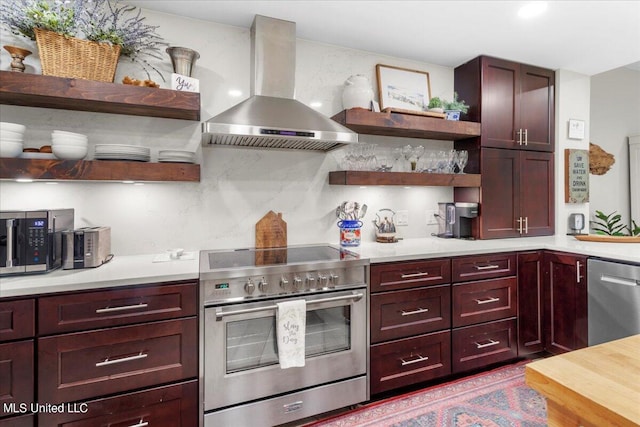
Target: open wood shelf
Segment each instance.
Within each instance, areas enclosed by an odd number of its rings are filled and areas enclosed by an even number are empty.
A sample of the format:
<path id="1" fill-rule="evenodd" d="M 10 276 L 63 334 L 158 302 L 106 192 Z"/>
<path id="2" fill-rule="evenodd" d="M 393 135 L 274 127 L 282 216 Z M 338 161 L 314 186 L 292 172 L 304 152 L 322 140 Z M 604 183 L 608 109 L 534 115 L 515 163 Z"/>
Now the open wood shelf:
<path id="1" fill-rule="evenodd" d="M 125 180 L 140 181 L 177 181 L 196 182 L 200 181 L 200 165 L 183 163 L 156 163 L 125 161 L 99 160 L 90 161 L 84 160 L 55 160 L 8 158 L 0 158 L 0 179 L 73 180 L 121 181 Z"/>
<path id="2" fill-rule="evenodd" d="M 196 93 L 102 82 L 6 71 L 0 71 L 0 103 L 13 105 L 108 113 L 180 119 L 200 121 L 200 94 Z"/>
<path id="3" fill-rule="evenodd" d="M 440 186 L 463 187 L 480 187 L 481 177 L 479 174 L 448 174 L 405 172 L 385 172 L 363 171 L 333 171 L 329 173 L 329 184 L 334 185 L 390 185 L 413 186 Z"/>
<path id="4" fill-rule="evenodd" d="M 359 107 L 342 111 L 332 117 L 333 120 L 360 134 L 365 134 L 400 137 L 404 137 L 453 141 L 481 136 L 481 124 L 476 122 L 460 121 L 454 121 L 424 116 L 390 112 L 373 112 Z"/>

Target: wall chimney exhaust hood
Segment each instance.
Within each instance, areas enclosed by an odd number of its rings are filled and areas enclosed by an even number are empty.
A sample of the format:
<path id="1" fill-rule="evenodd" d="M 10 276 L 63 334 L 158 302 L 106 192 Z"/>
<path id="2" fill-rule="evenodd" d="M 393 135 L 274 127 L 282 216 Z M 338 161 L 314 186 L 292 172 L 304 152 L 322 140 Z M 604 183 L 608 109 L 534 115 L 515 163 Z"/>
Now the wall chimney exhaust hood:
<path id="1" fill-rule="evenodd" d="M 251 29 L 251 97 L 235 106 L 202 123 L 202 145 L 220 145 L 265 148 L 294 149 L 328 151 L 344 145 L 358 142 L 357 134 L 304 104 L 294 99 L 295 79 L 295 57 L 296 53 L 295 23 L 267 17 L 256 14 Z"/>

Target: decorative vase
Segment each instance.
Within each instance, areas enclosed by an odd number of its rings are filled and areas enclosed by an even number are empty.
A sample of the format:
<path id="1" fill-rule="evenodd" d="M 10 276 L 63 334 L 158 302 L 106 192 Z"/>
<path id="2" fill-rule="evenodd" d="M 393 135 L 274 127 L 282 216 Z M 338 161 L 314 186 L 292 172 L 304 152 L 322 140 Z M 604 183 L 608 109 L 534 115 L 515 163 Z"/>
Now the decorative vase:
<path id="1" fill-rule="evenodd" d="M 363 75 L 353 75 L 345 81 L 342 98 L 343 108 L 347 109 L 359 107 L 360 108 L 370 109 L 371 103 L 374 93 L 368 78 Z"/>
<path id="2" fill-rule="evenodd" d="M 194 66 L 197 59 L 199 59 L 200 55 L 197 51 L 183 47 L 169 47 L 165 50 L 171 58 L 173 68 L 175 73 L 190 77 Z"/>
<path id="3" fill-rule="evenodd" d="M 21 48 L 14 46 L 5 45 L 3 48 L 8 51 L 11 56 L 12 60 L 11 65 L 11 71 L 16 72 L 24 72 L 26 68 L 22 61 L 29 55 L 33 53 L 26 49 Z"/>

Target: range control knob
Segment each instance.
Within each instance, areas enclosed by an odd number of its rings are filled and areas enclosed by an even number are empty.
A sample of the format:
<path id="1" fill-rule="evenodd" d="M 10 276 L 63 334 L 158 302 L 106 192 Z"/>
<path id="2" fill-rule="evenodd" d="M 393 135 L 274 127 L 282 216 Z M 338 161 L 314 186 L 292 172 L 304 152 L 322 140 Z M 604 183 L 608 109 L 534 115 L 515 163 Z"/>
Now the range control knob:
<path id="1" fill-rule="evenodd" d="M 262 293 L 266 293 L 269 287 L 269 285 L 266 279 L 263 277 L 259 283 L 258 286 L 259 289 Z"/>
<path id="2" fill-rule="evenodd" d="M 284 276 L 283 275 L 280 281 L 280 286 L 281 288 L 286 290 L 289 284 L 289 280 Z"/>
<path id="3" fill-rule="evenodd" d="M 295 290 L 299 290 L 302 286 L 302 279 L 299 277 L 295 276 L 293 280 L 293 289 Z"/>
<path id="4" fill-rule="evenodd" d="M 251 279 L 248 279 L 244 286 L 244 289 L 247 294 L 252 294 L 255 290 L 255 285 Z"/>
<path id="5" fill-rule="evenodd" d="M 329 280 L 327 276 L 320 273 L 318 273 L 318 282 L 321 287 L 327 287 Z"/>
<path id="6" fill-rule="evenodd" d="M 339 284 L 339 277 L 336 273 L 335 275 L 333 272 L 329 274 L 329 281 L 331 286 L 334 287 Z"/>
<path id="7" fill-rule="evenodd" d="M 315 285 L 316 279 L 310 275 L 308 275 L 306 279 L 306 283 L 307 283 L 309 288 L 311 289 L 315 288 Z"/>

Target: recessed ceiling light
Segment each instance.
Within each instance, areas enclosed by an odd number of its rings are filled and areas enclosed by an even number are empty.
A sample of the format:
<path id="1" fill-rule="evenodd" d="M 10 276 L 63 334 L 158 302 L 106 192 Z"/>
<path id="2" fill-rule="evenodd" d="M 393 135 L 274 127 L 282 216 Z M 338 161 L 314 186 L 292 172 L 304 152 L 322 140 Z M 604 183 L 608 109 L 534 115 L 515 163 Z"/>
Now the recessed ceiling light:
<path id="1" fill-rule="evenodd" d="M 124 184 L 134 184 L 135 182 L 136 181 L 129 180 L 125 180 L 121 182 Z"/>
<path id="2" fill-rule="evenodd" d="M 322 106 L 322 103 L 318 101 L 315 101 L 310 103 L 310 106 L 314 108 L 317 108 Z"/>
<path id="3" fill-rule="evenodd" d="M 547 8 L 547 2 L 543 1 L 537 1 L 528 3 L 520 8 L 518 12 L 518 17 L 525 19 L 529 19 L 541 15 Z"/>
<path id="4" fill-rule="evenodd" d="M 29 183 L 33 182 L 33 179 L 23 178 L 20 178 L 16 179 L 16 182 L 23 183 Z"/>

